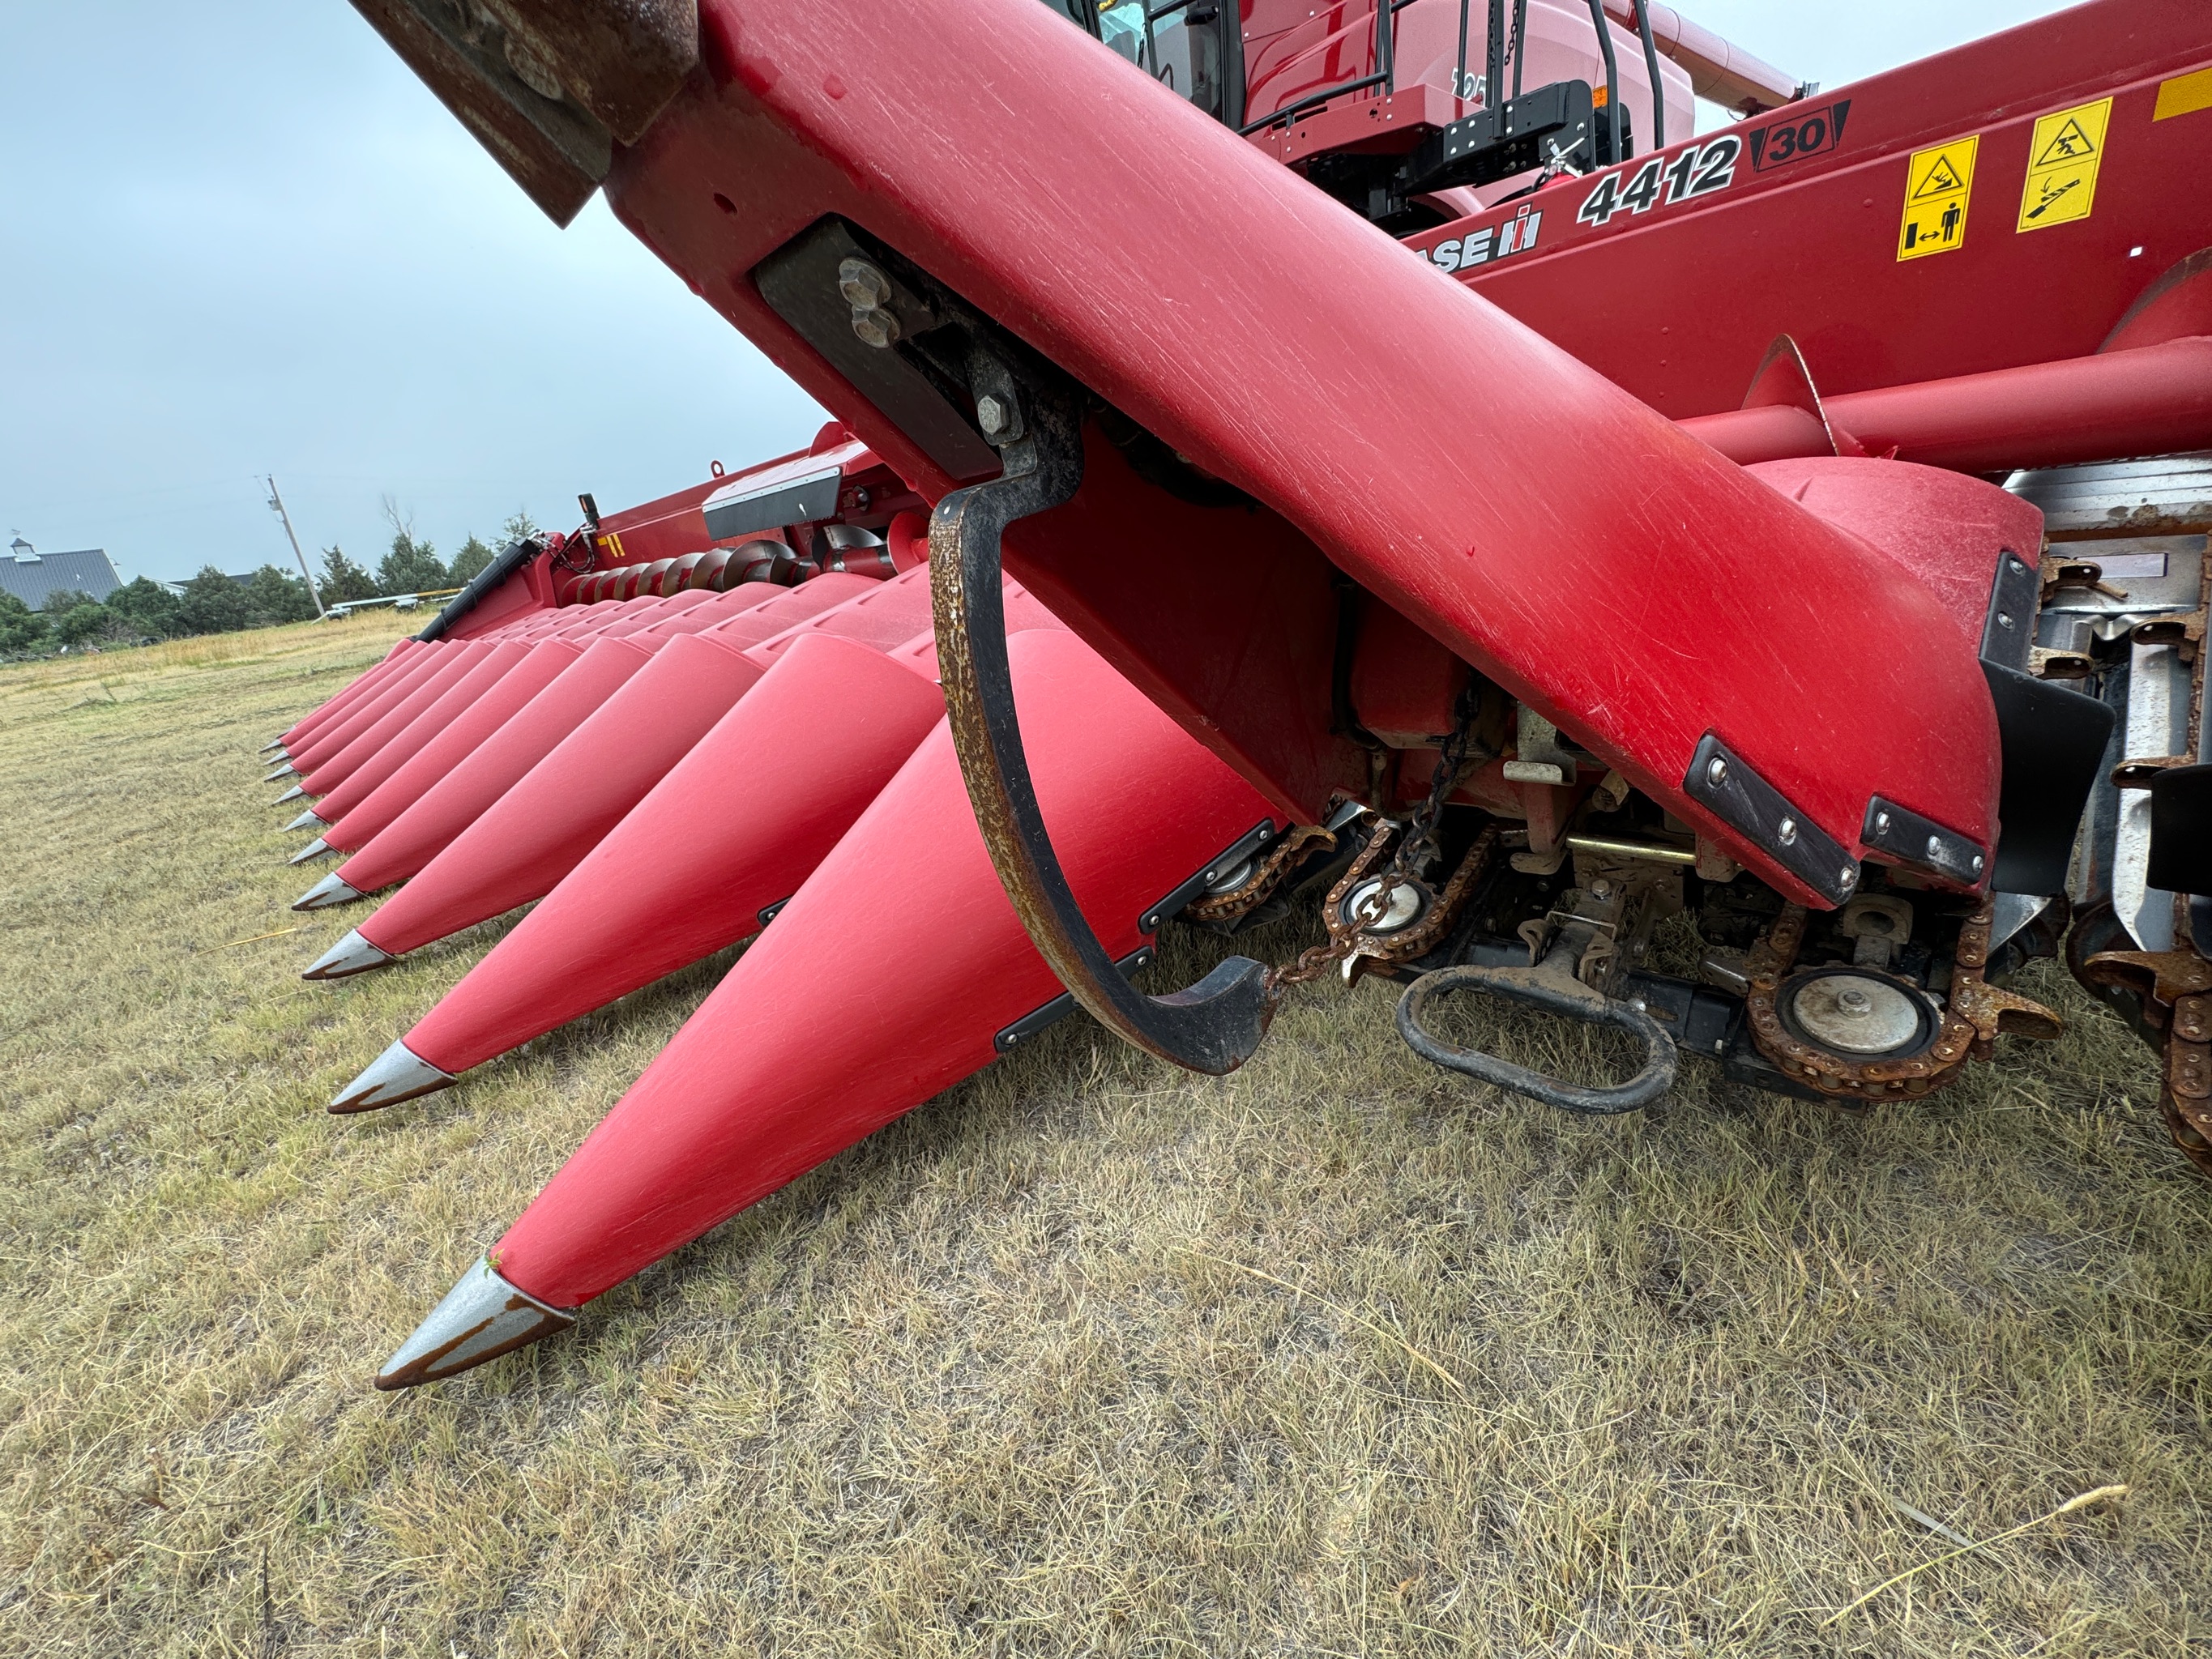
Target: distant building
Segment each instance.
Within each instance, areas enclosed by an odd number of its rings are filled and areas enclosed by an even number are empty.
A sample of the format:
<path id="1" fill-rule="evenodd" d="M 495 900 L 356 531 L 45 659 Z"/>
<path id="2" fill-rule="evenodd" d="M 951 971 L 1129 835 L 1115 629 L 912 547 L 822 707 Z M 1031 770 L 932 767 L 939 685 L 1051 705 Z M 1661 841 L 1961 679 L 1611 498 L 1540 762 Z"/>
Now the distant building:
<path id="1" fill-rule="evenodd" d="M 48 595 L 58 591 L 80 592 L 94 601 L 100 601 L 124 584 L 106 550 L 99 549 L 41 554 L 18 534 L 8 549 L 8 557 L 0 557 L 0 589 L 15 597 L 33 611 L 42 609 Z"/>

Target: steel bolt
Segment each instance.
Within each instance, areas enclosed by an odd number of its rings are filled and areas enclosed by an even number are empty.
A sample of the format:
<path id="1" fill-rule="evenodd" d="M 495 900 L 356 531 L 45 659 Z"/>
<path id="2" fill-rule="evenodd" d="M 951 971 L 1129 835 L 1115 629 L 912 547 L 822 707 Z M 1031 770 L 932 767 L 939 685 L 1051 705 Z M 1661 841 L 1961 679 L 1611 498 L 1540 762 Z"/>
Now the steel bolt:
<path id="1" fill-rule="evenodd" d="M 1891 827 L 1891 819 L 1887 811 L 1878 811 L 1875 820 L 1875 830 L 1879 834 L 1886 834 Z"/>
<path id="2" fill-rule="evenodd" d="M 901 329 L 896 316 L 887 310 L 855 308 L 852 316 L 852 326 L 854 333 L 864 343 L 877 349 L 886 349 L 900 337 Z"/>
<path id="3" fill-rule="evenodd" d="M 1008 413 L 1004 404 L 995 397 L 986 395 L 976 402 L 976 415 L 980 428 L 986 437 L 997 437 L 1009 426 Z"/>
<path id="4" fill-rule="evenodd" d="M 1978 874 L 1984 869 L 1985 862 L 1984 856 L 1978 854 L 1972 859 L 1972 868 Z"/>
<path id="5" fill-rule="evenodd" d="M 1860 873 L 1856 866 L 1846 865 L 1840 872 L 1840 885 L 1847 890 L 1856 885 Z"/>
<path id="6" fill-rule="evenodd" d="M 1709 785 L 1717 787 L 1724 783 L 1728 776 L 1728 766 L 1724 758 L 1717 757 L 1709 762 L 1706 775 Z"/>
<path id="7" fill-rule="evenodd" d="M 1929 860 L 1939 860 L 1942 857 L 1943 850 L 1942 841 L 1938 836 L 1929 836 L 1926 844 L 1926 852 Z"/>
<path id="8" fill-rule="evenodd" d="M 1778 827 L 1777 834 L 1778 841 L 1784 846 L 1794 844 L 1798 834 L 1798 828 L 1793 817 L 1784 817 Z"/>
<path id="9" fill-rule="evenodd" d="M 891 288 L 887 276 L 875 264 L 860 258 L 846 258 L 838 268 L 838 287 L 841 296 L 857 310 L 874 309 L 884 306 L 891 297 Z"/>
<path id="10" fill-rule="evenodd" d="M 1997 621 L 2002 628 L 2009 630 L 2014 628 L 2015 624 L 2013 617 L 2008 613 L 2000 612 L 1997 616 Z"/>

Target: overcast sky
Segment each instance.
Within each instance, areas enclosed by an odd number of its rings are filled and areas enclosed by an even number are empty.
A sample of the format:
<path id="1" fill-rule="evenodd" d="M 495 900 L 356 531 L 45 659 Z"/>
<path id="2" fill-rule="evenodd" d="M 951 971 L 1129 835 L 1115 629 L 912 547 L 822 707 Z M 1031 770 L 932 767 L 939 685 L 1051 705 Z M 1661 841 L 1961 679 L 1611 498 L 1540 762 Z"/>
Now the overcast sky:
<path id="1" fill-rule="evenodd" d="M 553 528 L 574 525 L 579 489 L 612 509 L 699 481 L 717 458 L 732 467 L 805 444 L 823 415 L 624 232 L 596 199 L 565 233 L 546 222 L 342 0 L 0 1 L 0 527 L 50 550 L 104 544 L 127 576 L 185 577 L 208 562 L 234 572 L 289 556 L 258 477 L 273 471 L 308 551 L 335 542 L 372 567 L 389 538 L 379 507 L 388 494 L 446 553 L 522 506 Z M 1825 8 L 1758 0 L 1684 0 L 1688 15 L 1789 71 L 1830 87 L 2060 8 L 2033 0 L 1859 0 Z"/>

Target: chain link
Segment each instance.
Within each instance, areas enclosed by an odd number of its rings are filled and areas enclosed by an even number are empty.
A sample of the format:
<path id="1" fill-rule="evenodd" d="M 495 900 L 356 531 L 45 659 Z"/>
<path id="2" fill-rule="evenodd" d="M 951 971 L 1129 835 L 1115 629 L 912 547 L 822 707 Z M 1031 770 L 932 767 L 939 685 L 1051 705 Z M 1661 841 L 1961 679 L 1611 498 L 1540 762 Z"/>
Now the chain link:
<path id="1" fill-rule="evenodd" d="M 1473 678 L 1455 700 L 1452 727 L 1440 748 L 1426 801 L 1408 818 L 1408 832 L 1393 861 L 1389 877 L 1403 875 L 1418 880 L 1442 855 L 1437 834 L 1446 800 L 1456 783 L 1472 744 L 1474 721 L 1480 699 Z"/>
<path id="2" fill-rule="evenodd" d="M 1306 949 L 1291 964 L 1272 970 L 1267 981 L 1271 1000 L 1279 1000 L 1291 986 L 1315 981 L 1356 951 L 1371 925 L 1388 911 L 1392 896 L 1402 882 L 1419 883 L 1442 854 L 1437 832 L 1445 804 L 1468 759 L 1480 695 L 1472 680 L 1455 702 L 1452 728 L 1441 744 L 1426 799 L 1408 815 L 1402 830 L 1388 820 L 1378 825 L 1340 886 L 1346 891 L 1354 890 L 1370 876 L 1383 848 L 1395 842 L 1395 852 L 1342 927 L 1333 915 L 1325 918 L 1331 936 L 1328 943 Z"/>

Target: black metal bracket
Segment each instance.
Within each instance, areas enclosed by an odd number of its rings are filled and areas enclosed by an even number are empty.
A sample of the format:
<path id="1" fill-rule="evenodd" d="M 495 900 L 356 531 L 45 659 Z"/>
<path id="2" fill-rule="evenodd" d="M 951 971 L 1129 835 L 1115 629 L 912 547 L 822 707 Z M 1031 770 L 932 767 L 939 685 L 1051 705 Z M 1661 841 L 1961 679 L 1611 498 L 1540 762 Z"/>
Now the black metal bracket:
<path id="1" fill-rule="evenodd" d="M 1699 740 L 1684 778 L 1683 791 L 1790 872 L 1834 907 L 1851 897 L 1859 880 L 1858 865 L 1844 848 L 1710 731 Z"/>
<path id="2" fill-rule="evenodd" d="M 1220 878 L 1260 854 L 1274 840 L 1277 832 L 1272 817 L 1260 823 L 1144 914 L 1138 925 L 1140 933 L 1157 934 L 1162 926 L 1206 891 Z"/>
<path id="3" fill-rule="evenodd" d="M 1861 835 L 1863 845 L 1891 856 L 1899 862 L 1971 888 L 1979 887 L 1987 863 L 1984 849 L 1970 837 L 1962 836 L 1929 818 L 1876 794 L 1870 798 Z"/>
<path id="4" fill-rule="evenodd" d="M 1150 997 L 1128 984 L 1083 915 L 1049 840 L 1027 763 L 1012 693 L 1004 615 L 1000 538 L 1008 524 L 1066 502 L 1083 480 L 1081 405 L 1074 388 L 980 345 L 969 361 L 969 382 L 979 409 L 995 402 L 988 424 L 1009 434 L 999 445 L 1004 468 L 1000 477 L 947 495 L 932 514 L 930 540 L 935 633 L 950 730 L 982 837 L 997 872 L 1032 940 L 1075 999 L 1104 1025 L 1139 1048 L 1195 1071 L 1221 1075 L 1243 1064 L 1264 1036 L 1273 1012 L 1265 968 L 1251 959 L 1231 957 L 1192 988 L 1163 997 Z"/>
<path id="5" fill-rule="evenodd" d="M 1504 100 L 1491 93 L 1487 106 L 1429 135 L 1407 158 L 1396 183 L 1407 197 L 1458 186 L 1487 184 L 1544 165 L 1548 147 L 1566 158 L 1597 162 L 1592 92 L 1586 82 L 1561 82 L 1540 88 L 1522 97 Z"/>
<path id="6" fill-rule="evenodd" d="M 1078 1005 L 1071 994 L 1064 993 L 1000 1030 L 994 1039 L 995 1050 L 1002 1054 L 1024 1044 L 1074 1012 Z M 1153 961 L 1154 948 L 1145 945 L 1121 960 L 1117 966 L 1125 977 L 1131 976 Z"/>

